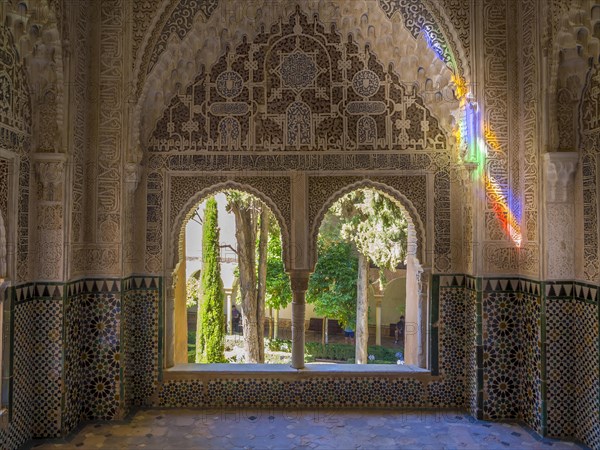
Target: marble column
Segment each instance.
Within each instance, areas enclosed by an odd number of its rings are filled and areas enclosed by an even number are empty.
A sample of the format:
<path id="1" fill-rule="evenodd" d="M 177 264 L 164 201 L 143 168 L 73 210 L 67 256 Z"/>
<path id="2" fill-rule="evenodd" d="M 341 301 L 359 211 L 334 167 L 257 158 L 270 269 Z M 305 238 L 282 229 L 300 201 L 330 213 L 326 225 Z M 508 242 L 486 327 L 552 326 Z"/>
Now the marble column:
<path id="1" fill-rule="evenodd" d="M 381 321 L 382 309 L 382 303 L 383 295 L 381 294 L 374 295 L 376 304 L 376 345 L 380 346 L 382 339 L 381 331 L 382 325 Z"/>
<path id="2" fill-rule="evenodd" d="M 291 366 L 296 369 L 300 369 L 304 368 L 305 330 L 305 298 L 310 274 L 306 272 L 291 272 L 290 277 L 293 297 L 292 302 L 292 361 Z"/>
<path id="3" fill-rule="evenodd" d="M 233 289 L 231 288 L 226 288 L 225 290 L 224 288 L 226 300 L 226 310 L 227 324 L 226 328 L 227 332 L 229 335 L 233 334 L 232 317 L 232 297 Z"/>

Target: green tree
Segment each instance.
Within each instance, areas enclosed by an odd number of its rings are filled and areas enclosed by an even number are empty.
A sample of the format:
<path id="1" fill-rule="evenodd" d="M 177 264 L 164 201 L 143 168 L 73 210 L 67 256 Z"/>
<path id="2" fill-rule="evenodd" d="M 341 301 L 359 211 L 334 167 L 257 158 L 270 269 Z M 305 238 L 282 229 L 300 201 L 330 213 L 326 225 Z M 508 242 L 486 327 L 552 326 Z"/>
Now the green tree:
<path id="1" fill-rule="evenodd" d="M 203 266 L 201 274 L 202 300 L 198 313 L 196 351 L 195 362 L 213 363 L 226 362 L 224 354 L 224 339 L 225 335 L 223 303 L 224 297 L 224 291 L 221 277 L 219 256 L 220 252 L 217 203 L 215 198 L 211 197 L 207 201 L 204 215 L 202 247 Z"/>
<path id="2" fill-rule="evenodd" d="M 383 194 L 372 189 L 360 189 L 344 196 L 333 205 L 331 210 L 341 221 L 341 237 L 354 245 L 359 253 L 358 264 L 356 316 L 356 362 L 360 364 L 367 364 L 368 322 L 368 301 L 367 296 L 369 280 L 368 270 L 371 260 L 380 270 L 380 281 L 385 282 L 381 271 L 386 268 L 392 270 L 406 258 L 407 244 L 407 223 L 400 207 Z"/>
<path id="3" fill-rule="evenodd" d="M 275 321 L 270 323 L 269 332 L 271 338 L 277 338 L 278 330 L 278 326 L 279 310 L 285 308 L 292 300 L 292 294 L 289 276 L 285 271 L 282 254 L 281 232 L 276 220 L 272 218 L 270 222 L 267 250 L 266 287 L 265 301 L 271 312 L 271 317 L 273 317 L 272 311 L 275 310 Z"/>
<path id="4" fill-rule="evenodd" d="M 357 297 L 356 280 L 358 265 L 357 255 L 351 243 L 343 241 L 339 238 L 334 239 L 320 234 L 318 241 L 318 260 L 315 271 L 310 278 L 307 295 L 307 302 L 314 304 L 316 314 L 338 320 L 342 326 L 356 323 L 356 301 Z"/>

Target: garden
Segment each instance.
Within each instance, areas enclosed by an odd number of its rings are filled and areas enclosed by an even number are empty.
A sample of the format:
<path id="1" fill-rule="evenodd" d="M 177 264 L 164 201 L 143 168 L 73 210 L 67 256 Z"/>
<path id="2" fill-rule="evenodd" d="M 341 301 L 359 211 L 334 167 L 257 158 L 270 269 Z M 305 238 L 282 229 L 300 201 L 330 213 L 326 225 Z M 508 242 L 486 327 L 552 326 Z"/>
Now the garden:
<path id="1" fill-rule="evenodd" d="M 213 363 L 219 362 L 288 364 L 291 359 L 291 341 L 280 336 L 270 320 L 291 303 L 292 295 L 289 277 L 284 269 L 280 228 L 275 217 L 265 204 L 251 195 L 236 191 L 226 191 L 227 211 L 234 215 L 236 246 L 226 245 L 236 254 L 235 283 L 237 287 L 233 303 L 238 306 L 242 316 L 238 335 L 227 329 L 224 290 L 220 266 L 220 249 L 224 246 L 220 240 L 217 201 L 211 196 L 198 209 L 192 218 L 202 224 L 202 269 L 187 281 L 187 305 L 197 311 L 195 328 L 188 331 L 188 362 Z M 374 284 L 383 290 L 387 282 L 384 270 L 395 270 L 406 261 L 407 223 L 400 207 L 384 194 L 372 189 L 359 189 L 344 196 L 334 203 L 322 221 L 318 238 L 318 261 L 309 283 L 306 299 L 319 317 L 333 319 L 352 334 L 352 342 L 330 342 L 324 337 L 312 342 L 308 334 L 305 346 L 305 361 L 319 363 L 370 364 L 403 364 L 403 346 L 369 345 L 368 290 Z M 373 279 L 373 268 L 379 276 Z"/>

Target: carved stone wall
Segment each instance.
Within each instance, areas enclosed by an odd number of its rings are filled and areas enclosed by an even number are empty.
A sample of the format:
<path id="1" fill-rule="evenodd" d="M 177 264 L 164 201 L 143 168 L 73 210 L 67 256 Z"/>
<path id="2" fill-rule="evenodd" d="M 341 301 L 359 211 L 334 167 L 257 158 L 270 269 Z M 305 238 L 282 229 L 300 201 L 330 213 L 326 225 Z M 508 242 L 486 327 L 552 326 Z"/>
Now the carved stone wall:
<path id="1" fill-rule="evenodd" d="M 580 147 L 581 151 L 582 188 L 583 200 L 583 274 L 578 274 L 582 279 L 597 284 L 600 274 L 598 213 L 598 149 L 600 149 L 600 120 L 598 112 L 600 105 L 600 65 L 590 70 L 580 109 L 581 137 Z"/>
<path id="2" fill-rule="evenodd" d="M 442 271 L 450 270 L 452 263 L 449 223 L 449 178 L 447 173 L 450 163 L 447 139 L 436 118 L 432 116 L 417 91 L 404 85 L 391 67 L 386 69 L 369 48 L 361 50 L 351 37 L 342 37 L 333 25 L 328 29 L 317 20 L 298 10 L 285 20 L 258 34 L 252 43 L 245 38 L 234 48 L 229 48 L 208 70 L 201 72 L 183 92 L 175 96 L 158 121 L 149 142 L 148 152 L 146 270 L 154 274 L 164 267 L 161 258 L 167 254 L 167 267 L 173 266 L 171 249 L 164 253 L 162 232 L 165 226 L 171 231 L 171 248 L 180 225 L 173 218 L 188 214 L 186 202 L 196 193 L 229 180 L 241 183 L 263 192 L 260 180 L 268 178 L 243 173 L 251 171 L 279 179 L 276 172 L 301 171 L 334 173 L 339 171 L 369 173 L 373 171 L 397 170 L 437 173 L 432 181 L 435 188 L 436 224 L 429 232 L 436 232 L 436 267 Z M 425 208 L 429 187 L 419 177 L 406 177 L 398 188 L 421 209 L 416 215 L 422 223 L 419 229 L 423 240 L 428 216 Z M 280 185 L 276 183 L 264 194 L 280 213 L 285 240 L 292 221 L 290 189 L 271 189 Z M 312 209 L 323 205 L 316 200 L 324 195 L 308 186 L 308 203 Z M 234 175 L 219 178 L 211 177 L 207 171 L 231 171 Z M 194 171 L 207 172 L 201 177 L 176 177 Z M 344 176 L 335 178 L 339 187 L 347 187 Z M 316 210 L 308 220 L 308 227 L 314 231 L 313 226 Z"/>
<path id="3" fill-rule="evenodd" d="M 136 68 L 136 81 L 138 86 L 137 103 L 133 116 L 134 137 L 133 146 L 145 145 L 159 115 L 181 88 L 190 84 L 199 72 L 201 63 L 213 61 L 221 55 L 223 48 L 237 46 L 244 32 L 250 43 L 260 34 L 290 15 L 296 6 L 292 3 L 255 1 L 242 3 L 226 1 L 219 2 L 219 6 L 207 20 L 202 12 L 196 14 L 195 21 L 190 21 L 193 14 L 189 13 L 183 22 L 181 40 L 173 35 L 151 71 L 146 74 Z M 399 8 L 395 5 L 388 5 L 388 12 L 384 11 L 384 2 L 369 0 L 358 2 L 341 2 L 331 0 L 326 2 L 305 2 L 302 7 L 309 17 L 319 16 L 327 30 L 333 23 L 344 38 L 351 33 L 361 50 L 366 43 L 380 55 L 385 67 L 392 63 L 404 82 L 415 85 L 422 92 L 429 107 L 435 108 L 439 116 L 449 120 L 449 111 L 458 107 L 458 102 L 453 99 L 451 80 L 455 65 L 451 70 L 431 47 L 430 29 L 419 34 L 416 40 L 407 29 L 422 21 L 421 10 L 428 14 L 428 25 L 436 28 L 426 8 L 405 8 L 408 15 L 394 14 Z M 444 51 L 450 46 L 444 43 L 444 35 L 440 33 L 435 40 L 436 46 Z M 150 48 L 146 48 L 143 58 L 149 58 Z M 150 35 L 155 36 L 160 33 L 155 27 Z M 457 57 L 456 67 L 462 62 Z"/>
<path id="4" fill-rule="evenodd" d="M 69 277 L 83 274 L 84 267 L 76 263 L 77 248 L 83 243 L 86 233 L 84 229 L 86 223 L 84 219 L 86 204 L 84 190 L 86 186 L 86 154 L 90 146 L 89 108 L 97 103 L 97 95 L 92 92 L 94 86 L 89 86 L 90 82 L 89 71 L 91 49 L 89 44 L 90 38 L 90 18 L 91 8 L 87 1 L 81 1 L 69 6 L 68 14 L 72 25 L 69 29 L 72 46 L 71 63 L 74 68 L 71 81 L 72 85 L 70 93 L 73 128 L 70 137 L 71 147 L 68 151 L 72 159 L 72 182 L 69 187 L 71 203 L 71 236 L 67 238 L 75 245 L 70 256 L 71 261 Z"/>

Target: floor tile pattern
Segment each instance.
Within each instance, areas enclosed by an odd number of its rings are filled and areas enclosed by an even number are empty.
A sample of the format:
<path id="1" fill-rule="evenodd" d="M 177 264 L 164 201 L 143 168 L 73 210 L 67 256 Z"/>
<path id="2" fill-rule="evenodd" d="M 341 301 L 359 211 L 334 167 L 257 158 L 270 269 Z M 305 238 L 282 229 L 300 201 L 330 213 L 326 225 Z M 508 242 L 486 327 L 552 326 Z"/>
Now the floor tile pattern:
<path id="1" fill-rule="evenodd" d="M 423 449 L 459 448 L 476 449 L 531 449 L 550 448 L 560 450 L 581 448 L 573 443 L 539 438 L 530 430 L 518 424 L 477 421 L 461 412 L 411 411 L 378 411 L 308 410 L 292 411 L 283 409 L 263 410 L 242 409 L 238 410 L 169 410 L 153 409 L 139 411 L 127 422 L 112 422 L 87 425 L 76 435 L 64 441 L 34 442 L 30 445 L 40 449 L 131 449 L 136 448 L 159 449 L 235 449 L 239 448 L 278 449 L 304 448 L 317 449 L 396 449 L 400 448 Z"/>

